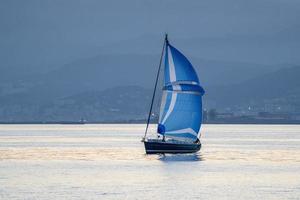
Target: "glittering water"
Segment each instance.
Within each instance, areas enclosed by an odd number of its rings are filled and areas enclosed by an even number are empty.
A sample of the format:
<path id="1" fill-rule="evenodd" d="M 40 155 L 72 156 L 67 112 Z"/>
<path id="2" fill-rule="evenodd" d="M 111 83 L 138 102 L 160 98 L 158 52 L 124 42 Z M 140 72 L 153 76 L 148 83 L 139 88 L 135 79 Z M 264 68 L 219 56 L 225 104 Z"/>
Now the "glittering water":
<path id="1" fill-rule="evenodd" d="M 0 125 L 0 199 L 125 199 L 247 199 L 300 199 L 300 125 L 203 125 L 202 130 L 202 148 L 199 154 L 181 155 L 145 155 L 143 145 L 140 140 L 144 130 L 144 125 Z"/>

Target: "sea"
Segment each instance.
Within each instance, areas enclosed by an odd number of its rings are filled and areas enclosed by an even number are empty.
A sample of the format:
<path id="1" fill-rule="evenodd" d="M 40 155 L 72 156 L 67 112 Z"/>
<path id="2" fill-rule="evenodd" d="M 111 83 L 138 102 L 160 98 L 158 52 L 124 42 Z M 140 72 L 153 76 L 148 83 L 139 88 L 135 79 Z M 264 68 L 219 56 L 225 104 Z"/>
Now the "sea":
<path id="1" fill-rule="evenodd" d="M 82 199 L 149 199 L 153 200 L 198 199 L 261 199 L 265 200 L 274 199 L 300 199 L 300 125 L 202 125 L 201 130 L 201 137 L 202 147 L 199 153 L 182 155 L 146 155 L 141 140 L 144 134 L 145 124 L 95 124 L 73 125 L 0 125 L 0 200 L 33 200 Z M 151 125 L 149 136 L 154 135 L 156 126 Z"/>

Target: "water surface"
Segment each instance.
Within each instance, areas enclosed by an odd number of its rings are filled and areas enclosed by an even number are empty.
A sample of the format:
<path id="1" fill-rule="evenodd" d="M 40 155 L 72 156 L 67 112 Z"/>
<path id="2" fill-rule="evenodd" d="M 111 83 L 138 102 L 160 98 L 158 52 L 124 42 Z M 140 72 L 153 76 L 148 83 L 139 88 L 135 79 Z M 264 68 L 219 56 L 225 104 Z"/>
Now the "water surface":
<path id="1" fill-rule="evenodd" d="M 140 140 L 143 135 L 145 125 L 0 125 L 0 199 L 157 199 L 252 199 L 300 199 L 300 126 L 294 125 L 203 125 L 202 130 L 202 148 L 199 153 L 186 155 L 145 155 L 143 145 Z"/>

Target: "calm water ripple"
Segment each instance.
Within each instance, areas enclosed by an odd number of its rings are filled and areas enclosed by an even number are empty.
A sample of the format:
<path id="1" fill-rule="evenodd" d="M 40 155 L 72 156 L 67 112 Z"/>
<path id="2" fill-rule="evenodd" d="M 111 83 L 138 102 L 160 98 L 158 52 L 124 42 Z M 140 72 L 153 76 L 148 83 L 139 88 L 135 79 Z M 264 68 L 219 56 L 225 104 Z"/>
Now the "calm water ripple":
<path id="1" fill-rule="evenodd" d="M 197 199 L 201 198 L 218 199 L 300 199 L 300 126 L 294 125 L 203 125 L 202 130 L 202 149 L 198 154 L 176 155 L 145 155 L 143 145 L 140 140 L 144 130 L 144 125 L 0 125 L 0 199 L 154 199 Z M 154 133 L 154 126 L 150 129 Z"/>

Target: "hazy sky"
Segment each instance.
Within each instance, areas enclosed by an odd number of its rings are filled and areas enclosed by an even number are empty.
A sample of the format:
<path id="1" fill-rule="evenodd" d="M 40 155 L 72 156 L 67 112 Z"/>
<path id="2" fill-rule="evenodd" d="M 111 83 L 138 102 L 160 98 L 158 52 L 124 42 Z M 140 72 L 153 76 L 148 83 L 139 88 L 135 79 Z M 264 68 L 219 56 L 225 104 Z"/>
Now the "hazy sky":
<path id="1" fill-rule="evenodd" d="M 125 40 L 133 40 L 151 35 L 159 37 L 166 31 L 175 38 L 205 38 L 266 37 L 270 36 L 285 41 L 290 37 L 294 40 L 282 47 L 287 48 L 277 54 L 286 52 L 287 56 L 277 62 L 298 62 L 295 52 L 299 46 L 300 41 L 299 36 L 300 0 L 189 0 L 183 1 L 161 0 L 118 0 L 25 0 L 1 0 L 0 5 L 0 67 L 22 66 L 61 65 L 76 59 L 96 55 L 95 49 Z M 267 59 L 262 59 L 261 62 L 271 63 L 271 53 Z M 244 60 L 255 62 L 255 55 Z M 213 58 L 213 49 L 207 57 Z M 290 43 L 297 46 L 289 47 Z M 289 53 L 295 56 L 288 57 Z M 234 56 L 228 58 L 232 60 Z"/>

